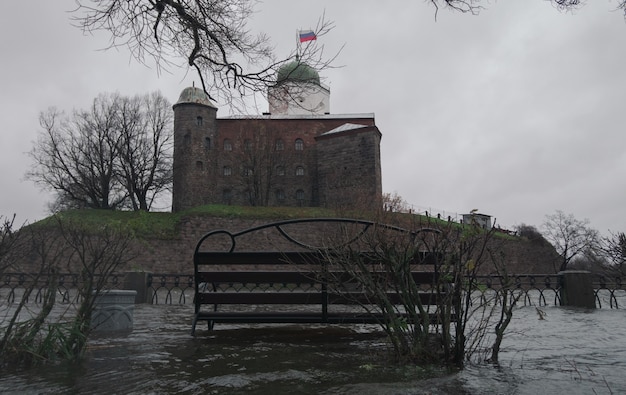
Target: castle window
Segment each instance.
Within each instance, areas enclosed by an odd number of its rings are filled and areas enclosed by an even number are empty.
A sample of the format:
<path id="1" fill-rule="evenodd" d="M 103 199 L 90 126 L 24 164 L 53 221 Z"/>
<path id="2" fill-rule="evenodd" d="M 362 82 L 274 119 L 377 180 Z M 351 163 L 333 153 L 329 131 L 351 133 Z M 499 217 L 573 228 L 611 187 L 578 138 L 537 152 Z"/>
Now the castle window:
<path id="1" fill-rule="evenodd" d="M 303 206 L 304 204 L 305 195 L 303 190 L 302 189 L 298 189 L 296 192 L 296 199 L 298 203 L 299 206 Z"/>
<path id="2" fill-rule="evenodd" d="M 247 166 L 245 167 L 243 172 L 244 176 L 251 176 L 253 175 L 253 171 L 252 167 Z"/>
<path id="3" fill-rule="evenodd" d="M 251 140 L 247 139 L 245 140 L 244 141 L 244 150 L 247 151 L 251 151 L 252 147 L 252 143 Z"/>
<path id="4" fill-rule="evenodd" d="M 296 166 L 295 175 L 298 176 L 304 176 L 305 172 L 304 167 L 300 166 L 298 166 L 297 168 Z"/>
<path id="5" fill-rule="evenodd" d="M 225 204 L 230 205 L 232 200 L 232 191 L 229 189 L 224 189 L 222 193 L 222 197 L 224 205 Z"/>
<path id="6" fill-rule="evenodd" d="M 196 168 L 199 170 L 203 170 L 203 162 L 201 161 L 196 161 Z"/>
<path id="7" fill-rule="evenodd" d="M 210 150 L 211 148 L 211 141 L 209 137 L 205 137 L 204 142 L 204 146 L 206 150 Z"/>
<path id="8" fill-rule="evenodd" d="M 304 148 L 304 143 L 302 139 L 299 138 L 295 140 L 295 150 L 298 151 L 302 151 Z"/>
<path id="9" fill-rule="evenodd" d="M 202 126 L 203 124 L 203 118 L 200 116 L 199 115 L 196 119 L 196 125 L 198 126 Z"/>
<path id="10" fill-rule="evenodd" d="M 279 176 L 284 176 L 285 174 L 285 170 L 284 166 L 277 166 L 276 170 L 276 174 Z"/>
<path id="11" fill-rule="evenodd" d="M 188 146 L 189 145 L 191 144 L 191 137 L 189 133 L 188 133 L 186 134 L 185 134 L 183 139 L 184 145 Z"/>
<path id="12" fill-rule="evenodd" d="M 223 145 L 224 151 L 232 151 L 232 149 L 233 149 L 231 140 L 227 139 L 225 139 Z"/>
<path id="13" fill-rule="evenodd" d="M 284 143 L 282 139 L 277 139 L 275 145 L 275 149 L 276 151 L 280 151 L 284 150 Z"/>
<path id="14" fill-rule="evenodd" d="M 280 189 L 279 189 L 275 191 L 276 196 L 276 200 L 279 202 L 283 202 L 285 199 L 285 195 L 284 190 Z"/>
<path id="15" fill-rule="evenodd" d="M 232 172 L 232 170 L 230 166 L 224 166 L 223 169 L 223 175 L 226 176 L 231 176 Z"/>

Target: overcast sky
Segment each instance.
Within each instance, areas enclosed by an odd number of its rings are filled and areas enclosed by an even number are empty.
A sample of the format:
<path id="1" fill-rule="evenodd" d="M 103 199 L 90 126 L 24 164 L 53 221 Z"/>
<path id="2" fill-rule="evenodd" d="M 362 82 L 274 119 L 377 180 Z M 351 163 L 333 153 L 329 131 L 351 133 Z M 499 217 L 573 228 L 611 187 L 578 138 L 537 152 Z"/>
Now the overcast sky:
<path id="1" fill-rule="evenodd" d="M 424 1 L 334 0 L 323 1 L 269 0 L 258 4 L 250 29 L 268 33 L 276 47 L 277 56 L 285 57 L 294 49 L 296 29 L 314 28 L 323 12 L 337 27 L 317 42 L 330 54 L 346 44 L 335 64 L 345 66 L 320 73 L 331 90 L 331 113 L 373 112 L 382 135 L 383 191 L 397 193 L 417 208 L 447 215 L 463 214 L 475 209 L 495 217 L 501 226 L 511 228 L 522 223 L 540 226 L 546 216 L 559 209 L 589 221 L 598 231 L 626 231 L 626 136 L 623 117 L 626 112 L 626 24 L 621 13 L 613 11 L 616 2 L 594 1 L 574 13 L 560 13 L 545 0 L 512 0 L 484 3 L 488 8 L 476 16 L 441 11 L 435 21 L 433 8 Z M 106 35 L 86 36 L 69 22 L 74 0 L 8 1 L 0 14 L 0 118 L 3 126 L 0 135 L 0 215 L 17 214 L 19 223 L 44 218 L 51 196 L 23 178 L 31 163 L 27 154 L 39 131 L 38 114 L 51 106 L 67 111 L 87 107 L 98 93 L 114 91 L 129 96 L 159 90 L 172 102 L 197 78 L 185 68 L 162 72 L 136 63 L 125 49 L 102 51 L 108 41 Z M 229 109 L 218 104 L 218 115 L 228 115 Z"/>

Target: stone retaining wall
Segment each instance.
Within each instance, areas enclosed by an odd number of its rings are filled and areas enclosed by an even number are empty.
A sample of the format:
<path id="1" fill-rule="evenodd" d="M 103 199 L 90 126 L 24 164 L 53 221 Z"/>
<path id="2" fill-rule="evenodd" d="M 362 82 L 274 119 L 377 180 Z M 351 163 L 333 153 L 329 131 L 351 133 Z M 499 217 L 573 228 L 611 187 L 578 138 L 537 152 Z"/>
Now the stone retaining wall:
<path id="1" fill-rule="evenodd" d="M 176 237 L 139 239 L 132 242 L 132 260 L 117 270 L 118 272 L 141 271 L 156 273 L 184 274 L 193 273 L 193 253 L 198 240 L 209 231 L 221 229 L 234 233 L 253 227 L 280 220 L 281 219 L 251 219 L 214 217 L 202 215 L 184 217 L 179 224 L 179 231 Z M 493 249 L 504 253 L 507 272 L 519 274 L 555 273 L 554 263 L 558 258 L 552 246 L 534 243 L 523 238 L 510 239 L 494 238 L 491 243 Z M 238 249 L 255 251 L 270 250 L 294 250 L 293 244 L 278 236 L 276 230 L 267 230 L 238 241 Z M 311 223 L 289 229 L 293 236 L 310 244 L 328 245 L 328 241 L 333 239 L 333 230 L 320 224 Z M 13 262 L 9 271 L 30 272 L 38 272 L 40 259 L 32 249 L 32 245 L 25 243 L 16 252 L 15 257 L 4 257 Z M 211 248 L 217 251 L 226 250 L 230 246 L 227 238 L 223 237 Z M 66 257 L 58 260 L 63 272 L 76 269 L 65 263 Z M 493 265 L 486 265 L 480 274 L 494 274 Z M 404 228 L 411 228 L 410 224 Z"/>
<path id="2" fill-rule="evenodd" d="M 233 233 L 252 227 L 275 221 L 271 220 L 221 218 L 204 216 L 187 217 L 182 221 L 179 236 L 173 239 L 161 239 L 143 240 L 137 243 L 138 257 L 128 266 L 128 270 L 143 270 L 155 273 L 189 273 L 193 271 L 193 251 L 199 239 L 210 231 L 220 229 L 228 230 Z M 491 242 L 495 249 L 501 249 L 504 253 L 507 272 L 528 274 L 541 273 L 555 273 L 554 263 L 558 257 L 551 246 L 539 245 L 524 239 L 520 238 L 513 240 L 496 239 Z M 266 232 L 254 236 L 244 241 L 245 245 L 238 245 L 238 248 L 249 250 L 277 249 L 283 247 L 289 250 L 293 250 L 293 245 L 287 241 L 272 237 Z M 328 231 L 319 229 L 320 224 L 309 224 L 301 229 L 293 228 L 295 235 L 305 240 L 315 239 L 315 235 L 322 237 L 328 235 Z M 483 271 L 487 274 L 493 274 L 493 265 L 486 265 Z M 226 240 L 223 244 L 216 248 L 226 248 Z"/>

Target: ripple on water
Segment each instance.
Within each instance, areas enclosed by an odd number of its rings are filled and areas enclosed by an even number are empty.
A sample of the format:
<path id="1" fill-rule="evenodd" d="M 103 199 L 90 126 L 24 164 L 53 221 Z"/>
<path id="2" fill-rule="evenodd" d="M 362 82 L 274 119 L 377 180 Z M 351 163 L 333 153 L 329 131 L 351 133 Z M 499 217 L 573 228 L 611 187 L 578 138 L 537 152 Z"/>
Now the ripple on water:
<path id="1" fill-rule="evenodd" d="M 192 309 L 175 306 L 136 305 L 133 333 L 118 337 L 101 337 L 90 339 L 86 360 L 78 366 L 52 366 L 10 375 L 0 375 L 0 392 L 17 393 L 198 393 L 288 394 L 293 393 L 354 394 L 536 394 L 550 393 L 587 394 L 626 393 L 622 372 L 626 369 L 626 339 L 621 332 L 626 323 L 626 310 L 587 310 L 544 307 L 545 319 L 541 320 L 535 307 L 518 308 L 502 346 L 499 365 L 470 365 L 459 372 L 426 371 L 415 367 L 399 368 L 383 363 L 386 344 L 372 327 L 274 326 L 220 326 L 215 332 L 199 331 L 197 338 L 189 335 Z"/>

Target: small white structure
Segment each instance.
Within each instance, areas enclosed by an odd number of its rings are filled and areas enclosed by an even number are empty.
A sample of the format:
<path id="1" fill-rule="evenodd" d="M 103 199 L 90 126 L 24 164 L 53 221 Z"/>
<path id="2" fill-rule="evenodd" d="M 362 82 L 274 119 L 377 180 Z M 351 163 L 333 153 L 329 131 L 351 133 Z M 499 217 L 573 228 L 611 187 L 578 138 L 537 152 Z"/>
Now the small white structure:
<path id="1" fill-rule="evenodd" d="M 471 213 L 469 214 L 463 214 L 462 219 L 464 224 L 471 224 L 475 223 L 482 228 L 487 229 L 491 229 L 492 225 L 491 216 L 489 215 L 477 213 Z"/>

